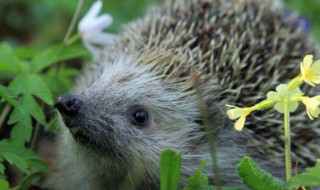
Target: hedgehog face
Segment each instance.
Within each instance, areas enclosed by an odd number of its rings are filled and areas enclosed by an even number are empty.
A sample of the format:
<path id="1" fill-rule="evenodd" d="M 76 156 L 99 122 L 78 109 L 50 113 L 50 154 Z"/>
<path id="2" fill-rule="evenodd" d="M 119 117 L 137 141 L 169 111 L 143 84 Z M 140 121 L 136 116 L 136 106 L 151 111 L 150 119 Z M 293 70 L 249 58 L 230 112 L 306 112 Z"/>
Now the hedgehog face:
<path id="1" fill-rule="evenodd" d="M 132 157 L 145 159 L 146 154 L 149 158 L 151 151 L 154 155 L 154 160 L 163 148 L 180 148 L 188 143 L 183 140 L 178 143 L 169 143 L 171 138 L 173 142 L 177 137 L 181 136 L 187 141 L 185 133 L 189 133 L 193 128 L 189 127 L 194 119 L 197 117 L 196 102 L 191 100 L 190 96 L 173 90 L 169 85 L 162 82 L 161 78 L 154 76 L 148 68 L 142 68 L 137 64 L 124 64 L 124 61 L 119 61 L 104 68 L 103 72 L 89 85 L 81 88 L 77 94 L 61 95 L 58 100 L 56 106 L 60 112 L 65 125 L 68 129 L 75 143 L 93 149 L 99 149 L 95 153 L 101 153 L 107 157 L 120 161 L 124 158 L 132 159 Z"/>

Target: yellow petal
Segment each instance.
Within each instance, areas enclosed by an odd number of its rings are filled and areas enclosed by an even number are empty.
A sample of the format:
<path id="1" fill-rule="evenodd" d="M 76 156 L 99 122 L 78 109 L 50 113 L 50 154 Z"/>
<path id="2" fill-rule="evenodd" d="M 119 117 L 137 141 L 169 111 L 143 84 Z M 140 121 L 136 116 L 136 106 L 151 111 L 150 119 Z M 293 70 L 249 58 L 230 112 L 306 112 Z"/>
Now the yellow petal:
<path id="1" fill-rule="evenodd" d="M 313 71 L 315 71 L 313 72 L 319 74 L 320 72 L 320 60 L 316 60 L 318 61 L 315 61 L 312 65 L 310 69 Z"/>
<path id="2" fill-rule="evenodd" d="M 315 75 L 311 77 L 313 78 L 311 79 L 313 83 L 318 84 L 320 84 L 320 76 L 319 75 Z"/>
<path id="3" fill-rule="evenodd" d="M 307 110 L 307 114 L 310 119 L 313 120 L 313 118 L 308 109 Z"/>
<path id="4" fill-rule="evenodd" d="M 227 116 L 228 114 L 229 119 L 233 120 L 239 118 L 242 114 L 241 108 L 233 108 L 235 109 L 231 109 L 227 111 Z"/>
<path id="5" fill-rule="evenodd" d="M 317 109 L 320 104 L 319 100 L 315 97 L 314 98 L 310 98 L 308 103 L 308 107 L 309 107 L 313 110 Z"/>
<path id="6" fill-rule="evenodd" d="M 305 69 L 309 69 L 310 68 L 313 61 L 313 55 L 308 55 L 304 57 L 303 61 L 303 65 Z"/>
<path id="7" fill-rule="evenodd" d="M 319 109 L 318 108 L 314 110 L 311 110 L 310 114 L 314 117 L 312 118 L 317 118 L 319 115 Z"/>
<path id="8" fill-rule="evenodd" d="M 315 85 L 311 80 L 305 79 L 304 78 L 304 82 L 305 82 L 310 85 L 314 87 L 315 87 Z"/>
<path id="9" fill-rule="evenodd" d="M 244 126 L 245 121 L 246 117 L 245 116 L 241 116 L 236 122 L 234 126 L 236 130 L 241 131 Z"/>
<path id="10" fill-rule="evenodd" d="M 320 103 L 319 96 L 316 96 L 312 98 L 307 97 L 303 97 L 302 102 L 305 104 L 308 117 L 312 120 L 317 117 L 318 117 L 320 112 L 319 107 Z"/>

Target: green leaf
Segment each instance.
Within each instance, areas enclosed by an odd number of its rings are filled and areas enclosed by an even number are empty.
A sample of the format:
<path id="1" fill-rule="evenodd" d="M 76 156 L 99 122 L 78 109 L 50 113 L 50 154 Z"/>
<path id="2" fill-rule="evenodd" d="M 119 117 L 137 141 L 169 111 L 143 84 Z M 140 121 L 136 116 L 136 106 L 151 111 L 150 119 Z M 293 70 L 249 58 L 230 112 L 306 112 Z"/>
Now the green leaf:
<path id="1" fill-rule="evenodd" d="M 29 173 L 28 166 L 27 162 L 19 156 L 17 154 L 6 152 L 8 153 L 2 154 L 4 153 L 1 153 L 4 159 L 8 161 L 11 165 L 15 165 L 18 169 L 27 174 Z"/>
<path id="2" fill-rule="evenodd" d="M 24 109 L 25 106 L 19 102 L 19 106 L 15 107 L 15 108 L 11 113 L 7 122 L 10 126 L 11 125 L 15 124 L 10 134 L 12 140 L 19 144 L 24 145 L 25 142 L 30 140 L 31 139 L 32 129 L 32 122 L 30 114 L 28 113 L 29 111 Z"/>
<path id="3" fill-rule="evenodd" d="M 45 117 L 45 116 L 42 109 L 37 103 L 31 95 L 25 95 L 22 100 L 22 103 L 24 107 L 30 115 L 31 114 L 40 124 L 44 125 L 46 124 Z"/>
<path id="4" fill-rule="evenodd" d="M 23 172 L 27 174 L 30 173 L 29 168 L 31 166 L 39 171 L 45 172 L 49 170 L 44 166 L 45 164 L 32 150 L 27 148 L 22 145 L 17 144 L 9 141 L 7 140 L 3 140 L 1 141 L 0 142 L 0 157 L 4 158 L 6 160 L 11 164 L 15 165 L 18 168 Z"/>
<path id="5" fill-rule="evenodd" d="M 208 185 L 208 186 L 199 187 L 195 188 L 191 188 L 191 187 L 184 188 L 184 190 L 215 190 L 219 189 L 217 187 Z M 234 187 L 230 187 L 224 186 L 219 188 L 221 189 L 219 190 L 242 190 L 242 189 Z"/>
<path id="6" fill-rule="evenodd" d="M 187 183 L 188 181 L 188 186 L 183 190 L 191 190 L 196 189 L 207 188 L 209 184 L 208 183 L 208 178 L 204 173 L 203 175 L 204 168 L 206 164 L 206 160 L 205 160 L 201 162 L 198 169 L 196 170 L 192 176 L 188 178 Z"/>
<path id="7" fill-rule="evenodd" d="M 0 71 L 3 72 L 15 73 L 19 73 L 19 63 L 18 65 L 19 60 L 17 58 L 14 54 L 12 49 L 9 44 L 5 43 L 1 43 L 0 46 Z"/>
<path id="8" fill-rule="evenodd" d="M 79 44 L 75 44 L 70 46 L 65 46 L 62 44 L 58 44 L 52 46 L 41 52 L 34 57 L 31 62 L 32 66 L 32 70 L 35 74 L 36 73 L 48 67 L 58 63 L 59 62 L 67 60 L 74 58 L 88 55 L 87 51 L 80 45 Z"/>
<path id="9" fill-rule="evenodd" d="M 0 189 L 3 190 L 9 190 L 9 182 L 6 180 L 2 178 L 0 178 Z"/>
<path id="10" fill-rule="evenodd" d="M 33 73 L 36 73 L 49 66 L 55 63 L 57 63 L 58 57 L 61 52 L 63 48 L 63 46 L 62 44 L 58 44 L 50 47 L 37 54 L 32 60 L 31 63 L 31 69 Z"/>
<path id="11" fill-rule="evenodd" d="M 18 184 L 20 185 L 16 187 L 12 190 L 24 190 L 28 189 L 28 188 L 32 183 L 35 179 L 40 177 L 44 174 L 41 172 L 36 172 L 31 174 L 30 174 L 25 177 L 24 178 L 20 184 Z"/>
<path id="12" fill-rule="evenodd" d="M 320 186 L 320 167 L 318 166 L 313 166 L 315 167 L 307 168 L 306 171 L 298 175 L 294 176 L 291 180 L 289 184 L 290 188 L 294 188 L 298 186 Z"/>
<path id="13" fill-rule="evenodd" d="M 4 175 L 4 172 L 5 168 L 1 160 L 0 165 L 0 174 Z"/>
<path id="14" fill-rule="evenodd" d="M 21 120 L 17 123 L 14 126 L 10 134 L 10 138 L 12 141 L 13 142 L 22 145 L 26 144 L 24 143 L 30 141 L 32 136 L 32 126 L 31 117 L 27 115 L 28 116 L 22 116 Z"/>
<path id="15" fill-rule="evenodd" d="M 273 176 L 264 170 L 258 165 L 249 157 L 244 157 L 239 164 L 238 163 L 237 170 L 239 175 L 242 179 L 244 184 L 248 187 L 254 190 L 264 190 L 268 189 L 277 190 L 284 190 L 285 188 L 285 183 L 281 180 Z"/>
<path id="16" fill-rule="evenodd" d="M 47 76 L 43 76 L 42 79 L 47 86 L 50 86 L 50 89 L 52 93 L 54 99 L 55 99 L 61 94 L 69 91 L 71 87 L 71 78 L 64 77 L 60 77 L 60 75 L 56 76 L 52 76 L 46 75 Z"/>
<path id="17" fill-rule="evenodd" d="M 58 61 L 68 60 L 71 59 L 84 56 L 88 56 L 89 54 L 82 44 L 81 43 L 77 43 L 70 46 L 65 47 L 64 49 L 59 56 Z"/>
<path id="18" fill-rule="evenodd" d="M 165 150 L 161 153 L 161 171 L 160 184 L 161 190 L 177 190 L 178 188 L 180 171 L 181 163 L 181 154 L 169 149 Z"/>
<path id="19" fill-rule="evenodd" d="M 14 55 L 20 59 L 29 59 L 35 56 L 37 52 L 37 50 L 32 48 L 21 47 L 23 48 L 19 48 L 15 49 L 13 53 L 14 53 Z"/>
<path id="20" fill-rule="evenodd" d="M 50 169 L 46 163 L 42 160 L 38 158 L 31 158 L 27 160 L 27 163 L 31 166 L 42 172 L 49 172 L 50 170 Z"/>
<path id="21" fill-rule="evenodd" d="M 52 105 L 53 104 L 53 100 L 51 92 L 42 79 L 39 75 L 19 75 L 10 83 L 9 88 L 16 94 L 23 94 L 34 95 L 36 96 L 44 102 L 48 104 L 48 105 Z"/>
<path id="22" fill-rule="evenodd" d="M 18 107 L 19 104 L 18 101 L 15 100 L 16 95 L 8 88 L 2 85 L 0 85 L 0 97 L 1 97 L 15 107 Z"/>

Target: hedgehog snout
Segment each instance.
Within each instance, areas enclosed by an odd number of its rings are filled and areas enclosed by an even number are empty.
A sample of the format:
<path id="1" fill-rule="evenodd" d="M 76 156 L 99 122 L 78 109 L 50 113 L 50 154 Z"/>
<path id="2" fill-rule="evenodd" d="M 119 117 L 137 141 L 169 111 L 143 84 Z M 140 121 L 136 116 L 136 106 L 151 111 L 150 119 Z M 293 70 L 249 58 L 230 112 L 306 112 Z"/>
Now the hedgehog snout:
<path id="1" fill-rule="evenodd" d="M 68 94 L 64 94 L 59 96 L 57 101 L 54 106 L 54 107 L 58 109 L 58 111 L 62 114 L 69 115 L 74 115 L 78 113 L 81 107 L 82 103 L 82 101 L 80 97 L 76 95 Z"/>

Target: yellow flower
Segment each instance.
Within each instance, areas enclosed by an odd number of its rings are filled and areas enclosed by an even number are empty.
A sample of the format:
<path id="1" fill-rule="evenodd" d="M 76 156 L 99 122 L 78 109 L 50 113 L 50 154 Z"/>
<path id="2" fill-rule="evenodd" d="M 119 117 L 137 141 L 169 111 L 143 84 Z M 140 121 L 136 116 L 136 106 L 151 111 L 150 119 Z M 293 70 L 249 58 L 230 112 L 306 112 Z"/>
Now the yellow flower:
<path id="1" fill-rule="evenodd" d="M 320 60 L 317 61 L 313 63 L 313 57 L 312 55 L 308 55 L 304 57 L 303 61 L 300 66 L 302 78 L 305 82 L 312 86 L 315 86 L 315 84 L 320 84 Z"/>
<path id="2" fill-rule="evenodd" d="M 302 97 L 302 101 L 304 105 L 305 104 L 307 111 L 308 116 L 312 121 L 313 119 L 318 117 L 320 113 L 319 104 L 320 106 L 320 96 L 317 96 L 312 98 L 308 97 Z"/>
<path id="3" fill-rule="evenodd" d="M 241 131 L 244 126 L 245 120 L 248 115 L 253 111 L 251 108 L 240 108 L 235 106 L 227 105 L 228 107 L 232 107 L 234 108 L 229 110 L 228 109 L 227 114 L 231 120 L 239 119 L 235 122 L 234 128 L 235 127 L 236 130 Z"/>

